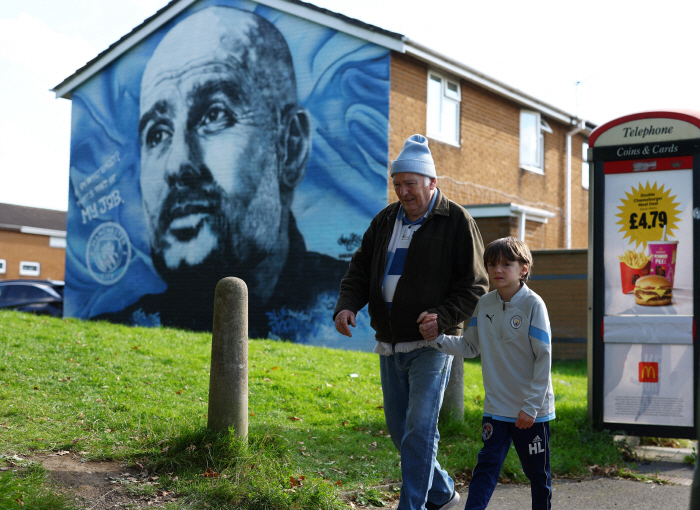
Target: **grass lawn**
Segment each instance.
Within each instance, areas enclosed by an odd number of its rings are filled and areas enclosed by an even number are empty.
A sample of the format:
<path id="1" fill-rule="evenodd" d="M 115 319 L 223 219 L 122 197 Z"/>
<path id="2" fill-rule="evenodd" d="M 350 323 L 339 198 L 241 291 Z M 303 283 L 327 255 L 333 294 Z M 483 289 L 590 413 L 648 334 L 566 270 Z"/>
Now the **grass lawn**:
<path id="1" fill-rule="evenodd" d="M 343 508 L 337 492 L 400 480 L 400 459 L 385 429 L 377 358 L 376 354 L 335 350 L 267 340 L 249 341 L 249 442 L 213 435 L 206 431 L 211 335 L 167 329 L 144 329 L 68 319 L 54 319 L 0 311 L 0 454 L 11 455 L 45 451 L 70 451 L 89 459 L 119 459 L 144 465 L 161 474 L 160 485 L 181 494 L 180 503 L 204 501 L 215 509 L 234 502 L 238 508 Z M 608 433 L 592 430 L 586 418 L 586 362 L 559 362 L 552 366 L 557 418 L 552 424 L 552 472 L 557 476 L 585 474 L 587 465 L 622 465 L 621 451 Z M 483 391 L 480 362 L 468 361 L 465 365 L 465 421 L 441 423 L 440 463 L 455 477 L 463 476 L 474 466 L 479 448 Z M 525 481 L 513 449 L 503 469 L 503 478 Z M 0 473 L 0 503 L 9 477 Z"/>

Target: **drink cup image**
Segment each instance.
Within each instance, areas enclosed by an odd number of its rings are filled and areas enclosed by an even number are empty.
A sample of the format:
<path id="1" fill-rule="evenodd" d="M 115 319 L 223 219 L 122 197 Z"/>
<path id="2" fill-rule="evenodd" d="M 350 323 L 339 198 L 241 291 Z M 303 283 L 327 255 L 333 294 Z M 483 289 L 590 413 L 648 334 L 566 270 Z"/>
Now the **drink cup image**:
<path id="1" fill-rule="evenodd" d="M 678 241 L 648 241 L 649 254 L 651 258 L 650 274 L 664 277 L 674 286 L 675 273 L 676 257 Z"/>

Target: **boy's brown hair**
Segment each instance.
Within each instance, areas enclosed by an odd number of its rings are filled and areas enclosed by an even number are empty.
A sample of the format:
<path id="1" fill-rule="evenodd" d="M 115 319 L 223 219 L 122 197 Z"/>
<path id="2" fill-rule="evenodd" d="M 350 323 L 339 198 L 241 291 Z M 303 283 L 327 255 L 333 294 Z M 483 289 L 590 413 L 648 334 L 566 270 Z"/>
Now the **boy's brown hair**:
<path id="1" fill-rule="evenodd" d="M 521 276 L 521 280 L 524 284 L 528 281 L 532 272 L 533 258 L 528 245 L 524 242 L 512 236 L 495 240 L 488 244 L 484 252 L 484 264 L 488 271 L 488 263 L 496 264 L 501 260 L 514 261 L 528 265 L 528 272 Z"/>

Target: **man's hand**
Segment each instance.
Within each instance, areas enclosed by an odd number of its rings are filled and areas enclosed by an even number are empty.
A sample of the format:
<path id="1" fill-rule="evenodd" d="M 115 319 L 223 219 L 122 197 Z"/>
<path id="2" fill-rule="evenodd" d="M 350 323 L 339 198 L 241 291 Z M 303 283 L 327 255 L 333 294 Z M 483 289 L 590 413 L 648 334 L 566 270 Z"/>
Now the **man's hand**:
<path id="1" fill-rule="evenodd" d="M 416 323 L 420 323 L 419 329 L 422 335 L 425 340 L 432 341 L 437 338 L 438 334 L 437 314 L 424 311 L 420 315 Z"/>
<path id="2" fill-rule="evenodd" d="M 516 427 L 520 429 L 525 429 L 530 428 L 534 424 L 535 418 L 529 415 L 521 410 L 519 413 L 518 418 L 515 424 Z"/>
<path id="3" fill-rule="evenodd" d="M 352 337 L 352 334 L 349 325 L 352 325 L 352 327 L 356 327 L 356 315 L 352 312 L 348 310 L 343 310 L 337 314 L 335 318 L 335 325 L 338 332 L 345 336 Z"/>

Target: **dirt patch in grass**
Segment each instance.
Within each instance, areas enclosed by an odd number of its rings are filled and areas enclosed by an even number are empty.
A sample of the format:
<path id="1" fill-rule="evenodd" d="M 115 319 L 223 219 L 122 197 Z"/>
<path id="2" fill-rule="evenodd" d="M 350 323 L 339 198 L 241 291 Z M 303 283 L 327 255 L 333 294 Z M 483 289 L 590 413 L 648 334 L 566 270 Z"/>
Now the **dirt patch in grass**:
<path id="1" fill-rule="evenodd" d="M 74 496 L 77 505 L 91 510 L 100 510 L 124 508 L 156 508 L 176 499 L 173 493 L 158 489 L 158 478 L 149 476 L 148 472 L 127 467 L 117 462 L 90 462 L 72 454 L 63 454 L 39 455 L 31 459 L 41 463 L 50 474 L 53 480 L 69 494 Z"/>

